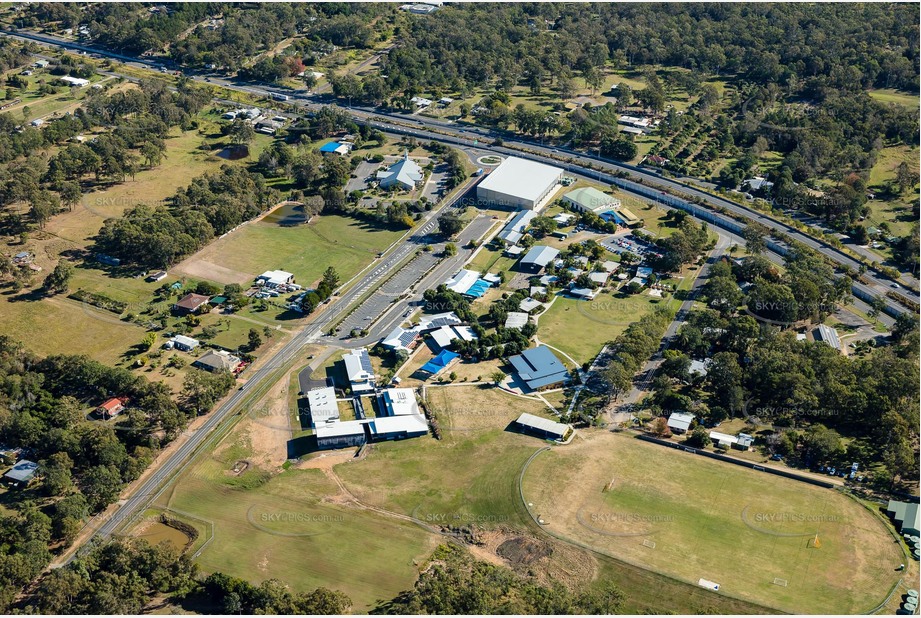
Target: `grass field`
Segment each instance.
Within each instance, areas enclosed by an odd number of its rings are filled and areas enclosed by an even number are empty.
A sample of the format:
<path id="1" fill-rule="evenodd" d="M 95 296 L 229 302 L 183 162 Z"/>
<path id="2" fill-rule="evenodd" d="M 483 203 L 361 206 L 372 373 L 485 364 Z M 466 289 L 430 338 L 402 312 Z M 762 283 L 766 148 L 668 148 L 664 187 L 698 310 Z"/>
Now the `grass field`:
<path id="1" fill-rule="evenodd" d="M 884 222 L 888 224 L 892 233 L 897 236 L 906 236 L 910 231 L 911 225 L 917 221 L 912 212 L 911 200 L 917 201 L 917 192 L 907 191 L 903 194 L 886 200 L 880 199 L 868 200 L 867 205 L 870 209 L 869 221 L 873 225 L 878 225 Z M 894 180 L 898 166 L 904 160 L 915 173 L 919 172 L 918 149 L 905 146 L 883 148 L 880 152 L 877 161 L 870 173 L 869 186 L 880 192 L 884 185 Z"/>
<path id="2" fill-rule="evenodd" d="M 869 91 L 869 95 L 876 100 L 886 103 L 895 103 L 906 107 L 913 110 L 917 110 L 919 106 L 919 94 L 901 91 L 893 89 L 877 89 Z"/>
<path id="3" fill-rule="evenodd" d="M 252 223 L 214 242 L 181 264 L 177 270 L 197 276 L 206 276 L 207 271 L 214 271 L 212 278 L 223 283 L 251 281 L 254 277 L 265 270 L 280 269 L 293 273 L 300 284 L 309 285 L 319 279 L 328 266 L 334 266 L 343 282 L 347 280 L 396 240 L 404 232 L 379 229 L 354 219 L 335 215 L 323 215 L 310 224 L 288 227 L 262 221 Z"/>
<path id="4" fill-rule="evenodd" d="M 411 586 L 417 575 L 416 562 L 426 558 L 434 546 L 434 537 L 416 525 L 343 504 L 337 484 L 320 469 L 289 469 L 274 475 L 259 467 L 251 467 L 238 477 L 229 472 L 236 461 L 253 456 L 253 446 L 246 431 L 235 430 L 216 454 L 200 461 L 183 476 L 171 495 L 167 506 L 214 523 L 215 539 L 196 560 L 206 573 L 220 571 L 256 582 L 275 577 L 287 583 L 296 591 L 304 591 L 320 586 L 341 590 L 353 600 L 355 611 L 368 611 L 378 600 L 393 598 L 399 591 Z"/>
<path id="5" fill-rule="evenodd" d="M 98 361 L 111 364 L 119 360 L 128 348 L 140 342 L 145 333 L 143 328 L 119 320 L 115 314 L 86 306 L 82 303 L 59 296 L 37 300 L 10 300 L 18 296 L 3 294 L 0 298 L 0 332 L 20 341 L 30 350 L 40 355 L 59 354 L 85 354 Z"/>
<path id="6" fill-rule="evenodd" d="M 894 570 L 904 558 L 879 520 L 855 502 L 840 493 L 765 474 L 637 440 L 626 434 L 595 432 L 586 440 L 578 440 L 565 449 L 555 449 L 536 458 L 524 477 L 524 494 L 551 532 L 580 541 L 619 558 L 693 583 L 702 577 L 719 583 L 724 594 L 794 613 L 858 613 L 868 611 L 881 602 L 900 575 Z M 811 547 L 817 531 L 820 547 Z"/>
<path id="7" fill-rule="evenodd" d="M 352 493 L 365 502 L 415 517 L 423 521 L 437 521 L 442 514 L 450 521 L 477 523 L 487 528 L 501 526 L 523 529 L 527 520 L 517 493 L 517 475 L 527 458 L 542 444 L 541 440 L 504 431 L 505 427 L 522 412 L 545 415 L 546 407 L 541 402 L 515 397 L 491 387 L 468 386 L 428 389 L 428 402 L 438 415 L 444 430 L 442 441 L 426 438 L 376 445 L 365 459 L 336 467 L 336 471 Z"/>

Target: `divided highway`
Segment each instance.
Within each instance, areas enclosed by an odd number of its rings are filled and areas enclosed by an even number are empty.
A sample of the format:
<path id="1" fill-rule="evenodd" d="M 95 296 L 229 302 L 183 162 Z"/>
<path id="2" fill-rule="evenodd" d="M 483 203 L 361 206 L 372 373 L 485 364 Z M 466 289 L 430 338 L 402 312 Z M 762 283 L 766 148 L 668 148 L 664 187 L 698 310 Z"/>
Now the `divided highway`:
<path id="1" fill-rule="evenodd" d="M 455 123 L 409 114 L 382 112 L 372 108 L 349 106 L 348 110 L 356 120 L 390 133 L 405 134 L 465 146 L 473 146 L 500 154 L 520 156 L 547 163 L 565 166 L 569 171 L 602 177 L 592 168 L 599 168 L 612 176 L 624 172 L 647 187 L 655 186 L 684 194 L 752 222 L 757 222 L 819 252 L 838 265 L 857 271 L 861 264 L 842 251 L 787 224 L 773 219 L 759 212 L 676 180 L 666 178 L 637 166 L 609 161 L 593 155 L 562 148 L 553 148 L 516 137 L 501 136 L 504 141 L 503 147 L 483 143 L 479 140 L 493 140 L 497 135 L 487 128 L 467 126 L 461 128 Z M 908 312 L 904 305 L 887 296 L 893 293 L 911 304 L 917 305 L 921 296 L 913 290 L 905 288 L 876 271 L 868 270 L 864 277 L 868 283 L 854 282 L 854 294 L 865 301 L 877 296 L 884 301 L 890 316 Z M 134 58 L 88 46 L 50 35 L 6 30 L 5 35 L 48 45 L 109 57 L 145 68 L 160 67 L 156 62 Z M 285 89 L 259 85 L 221 77 L 192 74 L 191 79 L 259 96 L 273 96 Z M 317 109 L 322 106 L 317 95 L 308 91 L 285 91 L 289 103 L 307 109 Z M 710 220 L 718 225 L 731 218 L 711 216 Z M 393 124 L 394 122 L 414 124 L 419 128 Z M 625 183 L 617 183 L 629 190 L 636 190 Z M 672 199 L 673 205 L 680 207 L 679 200 Z"/>
<path id="2" fill-rule="evenodd" d="M 481 140 L 493 141 L 495 135 L 487 129 L 477 127 L 461 128 L 454 124 L 413 115 L 384 113 L 373 109 L 348 107 L 355 120 L 389 133 L 409 135 L 502 154 L 519 156 L 564 167 L 571 172 L 597 178 L 651 198 L 656 191 L 652 185 L 680 192 L 750 221 L 756 221 L 818 251 L 838 264 L 857 270 L 859 263 L 839 250 L 809 236 L 792 227 L 718 196 L 630 165 L 618 164 L 589 155 L 561 148 L 552 148 L 520 139 L 503 137 L 505 146 L 494 146 Z M 117 530 L 119 525 L 148 504 L 168 480 L 181 471 L 208 436 L 239 408 L 258 384 L 295 359 L 308 344 L 321 338 L 325 329 L 358 301 L 364 293 L 400 270 L 400 266 L 410 254 L 426 244 L 428 234 L 434 232 L 436 215 L 454 201 L 449 199 L 437 210 L 430 213 L 426 223 L 402 241 L 382 259 L 367 269 L 347 292 L 329 304 L 316 321 L 310 323 L 249 375 L 246 383 L 213 411 L 200 428 L 141 484 L 118 508 L 114 514 L 88 525 L 97 527 L 94 535 L 105 538 Z M 5 31 L 6 36 L 111 58 L 137 67 L 160 68 L 155 61 L 133 58 L 48 35 L 19 31 Z M 890 313 L 905 313 L 904 307 L 885 295 L 891 291 L 911 302 L 918 302 L 918 293 L 894 285 L 880 274 L 869 271 L 866 275 L 871 284 L 854 283 L 855 296 L 879 296 L 886 302 Z M 194 80 L 260 96 L 271 96 L 276 92 L 263 85 L 245 84 L 215 76 L 189 75 Z M 691 214 L 735 231 L 740 222 L 695 205 L 698 211 Z M 307 92 L 291 92 L 289 103 L 309 110 L 321 107 L 317 97 Z M 688 203 L 662 193 L 661 202 L 688 210 Z M 643 184 L 623 180 L 617 176 L 619 172 L 628 172 L 633 180 L 640 180 Z M 771 249 L 782 253 L 782 246 Z"/>

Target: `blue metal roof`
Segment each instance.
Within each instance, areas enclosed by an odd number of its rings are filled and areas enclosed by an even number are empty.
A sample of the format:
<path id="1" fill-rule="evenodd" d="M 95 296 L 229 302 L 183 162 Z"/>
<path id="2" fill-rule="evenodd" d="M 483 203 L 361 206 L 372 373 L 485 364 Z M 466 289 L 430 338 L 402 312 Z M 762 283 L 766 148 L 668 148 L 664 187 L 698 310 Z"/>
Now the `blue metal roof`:
<path id="1" fill-rule="evenodd" d="M 522 354 L 508 358 L 510 362 L 521 379 L 526 382 L 529 388 L 534 389 L 563 381 L 568 377 L 568 372 L 564 366 L 547 346 L 539 346 L 525 350 Z"/>
<path id="2" fill-rule="evenodd" d="M 459 356 L 459 354 L 443 349 L 439 354 L 420 368 L 421 371 L 435 375 L 444 369 L 452 361 Z"/>
<path id="3" fill-rule="evenodd" d="M 336 149 L 339 148 L 340 144 L 339 142 L 333 141 L 325 144 L 319 149 L 321 153 L 329 153 L 336 152 Z"/>
<path id="4" fill-rule="evenodd" d="M 479 278 L 464 294 L 464 295 L 472 297 L 477 298 L 481 297 L 491 286 L 489 282 Z"/>

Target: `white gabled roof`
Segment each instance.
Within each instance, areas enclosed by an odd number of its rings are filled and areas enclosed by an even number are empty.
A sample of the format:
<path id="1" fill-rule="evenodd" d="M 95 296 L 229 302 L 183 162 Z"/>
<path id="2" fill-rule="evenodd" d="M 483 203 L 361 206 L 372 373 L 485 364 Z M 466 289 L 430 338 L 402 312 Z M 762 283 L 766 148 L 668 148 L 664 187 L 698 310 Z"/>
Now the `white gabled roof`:
<path id="1" fill-rule="evenodd" d="M 471 270 L 463 269 L 444 282 L 447 288 L 460 294 L 464 294 L 476 283 L 480 276 L 477 272 Z"/>
<path id="2" fill-rule="evenodd" d="M 678 412 L 674 412 L 669 417 L 667 421 L 667 426 L 674 429 L 687 430 L 696 417 L 690 414 Z"/>
<path id="3" fill-rule="evenodd" d="M 175 343 L 183 345 L 190 347 L 195 347 L 199 345 L 199 340 L 183 335 L 175 335 L 171 340 Z"/>
<path id="4" fill-rule="evenodd" d="M 572 426 L 566 424 L 557 422 L 541 417 L 527 413 L 522 413 L 516 421 L 517 424 L 542 430 L 547 433 L 553 434 L 563 438 Z"/>

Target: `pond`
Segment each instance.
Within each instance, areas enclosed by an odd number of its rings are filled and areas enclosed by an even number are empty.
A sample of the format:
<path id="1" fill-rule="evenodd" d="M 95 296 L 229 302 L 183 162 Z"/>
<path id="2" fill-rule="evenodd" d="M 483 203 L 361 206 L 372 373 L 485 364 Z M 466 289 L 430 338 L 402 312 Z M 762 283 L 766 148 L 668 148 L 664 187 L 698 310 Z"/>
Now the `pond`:
<path id="1" fill-rule="evenodd" d="M 284 227 L 296 226 L 305 223 L 309 222 L 309 216 L 305 213 L 303 205 L 290 202 L 286 202 L 265 216 L 264 221 L 268 223 L 275 223 Z"/>
<path id="2" fill-rule="evenodd" d="M 147 540 L 150 544 L 154 546 L 164 541 L 167 541 L 180 551 L 184 550 L 190 541 L 189 537 L 183 532 L 175 528 L 166 525 L 160 522 L 152 522 L 136 534 L 137 537 Z"/>

